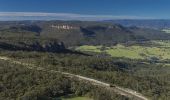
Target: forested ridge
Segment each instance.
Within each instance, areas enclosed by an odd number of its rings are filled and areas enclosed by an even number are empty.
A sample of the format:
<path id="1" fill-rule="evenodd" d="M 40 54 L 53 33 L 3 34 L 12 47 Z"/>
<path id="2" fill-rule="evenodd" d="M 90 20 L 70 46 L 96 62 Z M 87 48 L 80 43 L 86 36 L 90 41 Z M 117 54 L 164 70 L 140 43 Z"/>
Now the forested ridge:
<path id="1" fill-rule="evenodd" d="M 76 55 L 68 54 L 67 55 L 63 54 L 48 54 L 32 52 L 24 53 L 20 52 L 16 53 L 9 53 L 9 51 L 7 55 L 5 52 L 3 56 L 8 55 L 8 56 L 18 60 L 19 61 L 34 64 L 37 66 L 40 66 L 47 69 L 48 70 L 57 70 L 65 72 L 73 73 L 79 75 L 90 77 L 95 79 L 120 86 L 138 91 L 138 92 L 143 94 L 148 97 L 155 99 L 157 98 L 162 99 L 168 100 L 169 96 L 169 72 L 170 68 L 165 66 L 163 70 L 161 65 L 154 66 L 156 65 L 147 63 L 149 64 L 140 63 L 141 61 L 136 60 L 136 61 L 128 59 L 124 59 L 123 61 L 120 57 L 120 59 L 108 58 L 100 58 Z"/>
<path id="2" fill-rule="evenodd" d="M 75 78 L 76 79 L 72 78 L 71 79 L 60 74 L 55 73 L 55 74 L 50 73 L 41 71 L 33 70 L 26 69 L 24 66 L 17 64 L 12 64 L 9 62 L 0 61 L 1 65 L 0 78 L 1 83 L 0 86 L 1 91 L 0 94 L 0 99 L 3 100 L 43 100 L 54 100 L 58 99 L 63 96 L 69 95 L 78 96 L 85 96 L 85 95 L 96 100 L 100 100 L 107 99 L 105 100 L 118 99 L 116 100 L 123 99 L 129 99 L 125 97 L 118 95 L 112 91 L 112 92 L 105 88 L 96 86 L 89 83 L 85 81 L 81 81 Z"/>
<path id="3" fill-rule="evenodd" d="M 5 38 L 14 38 L 20 40 L 25 39 L 25 37 L 30 39 L 34 39 L 37 37 L 42 39 L 40 40 L 58 39 L 56 40 L 61 41 L 65 43 L 65 45 L 69 46 L 86 45 L 111 45 L 116 43 L 132 41 L 138 41 L 159 40 L 165 40 L 170 39 L 170 35 L 166 33 L 159 30 L 153 29 L 149 29 L 134 27 L 125 27 L 121 25 L 103 22 L 98 22 L 92 21 L 94 22 L 82 21 L 23 21 L 17 22 L 13 21 L 15 22 L 5 22 L 7 23 L 0 22 L 1 27 L 0 28 L 0 34 L 2 39 Z"/>

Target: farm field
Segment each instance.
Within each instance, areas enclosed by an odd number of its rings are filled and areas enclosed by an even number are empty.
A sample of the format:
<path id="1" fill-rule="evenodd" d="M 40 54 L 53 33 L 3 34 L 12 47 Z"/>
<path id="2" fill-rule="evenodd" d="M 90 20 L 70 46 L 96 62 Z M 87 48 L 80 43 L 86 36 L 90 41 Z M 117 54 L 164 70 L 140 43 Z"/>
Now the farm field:
<path id="1" fill-rule="evenodd" d="M 122 44 L 118 44 L 115 46 L 106 47 L 104 46 L 91 46 L 87 45 L 81 46 L 76 48 L 76 50 L 83 51 L 92 52 L 101 53 L 105 53 L 111 55 L 113 57 L 123 57 L 133 59 L 149 59 L 154 57 L 155 58 L 162 60 L 170 59 L 170 41 L 152 41 L 150 42 L 154 45 L 149 46 L 145 46 L 135 45 L 126 46 Z"/>
<path id="2" fill-rule="evenodd" d="M 166 33 L 170 33 L 170 29 L 163 29 L 162 31 Z"/>

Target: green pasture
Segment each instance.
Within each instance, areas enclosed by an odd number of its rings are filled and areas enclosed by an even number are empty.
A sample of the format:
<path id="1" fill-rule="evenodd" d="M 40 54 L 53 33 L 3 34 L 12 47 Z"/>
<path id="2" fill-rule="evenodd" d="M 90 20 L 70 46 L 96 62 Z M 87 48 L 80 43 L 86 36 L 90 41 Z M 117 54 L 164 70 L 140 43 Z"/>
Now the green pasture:
<path id="1" fill-rule="evenodd" d="M 166 33 L 170 33 L 170 29 L 163 29 L 162 31 Z"/>
<path id="2" fill-rule="evenodd" d="M 133 59 L 148 59 L 154 57 L 155 57 L 161 60 L 170 59 L 170 41 L 152 41 L 153 44 L 157 44 L 159 46 L 152 45 L 154 46 L 137 46 L 139 45 L 126 46 L 119 44 L 115 46 L 108 47 L 100 46 L 91 46 L 87 45 L 81 46 L 76 48 L 76 50 L 83 51 L 93 52 L 100 53 L 105 53 L 111 55 L 113 57 L 123 57 Z"/>

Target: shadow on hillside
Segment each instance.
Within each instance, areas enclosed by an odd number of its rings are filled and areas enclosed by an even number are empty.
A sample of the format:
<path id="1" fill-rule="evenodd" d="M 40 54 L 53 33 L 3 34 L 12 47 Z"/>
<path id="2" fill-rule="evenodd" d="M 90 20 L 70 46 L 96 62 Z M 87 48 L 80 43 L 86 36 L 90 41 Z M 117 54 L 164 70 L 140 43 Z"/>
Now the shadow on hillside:
<path id="1" fill-rule="evenodd" d="M 8 43 L 0 42 L 0 49 L 11 51 L 29 51 L 27 52 L 31 51 L 29 52 L 33 51 L 42 52 L 57 53 L 73 54 L 83 55 L 85 56 L 89 56 L 91 55 L 87 54 L 81 52 L 70 50 L 66 48 L 65 47 L 63 43 L 61 42 L 62 43 L 57 43 L 55 42 L 42 45 L 37 42 L 36 42 L 32 44 L 30 44 L 20 43 L 16 45 Z"/>

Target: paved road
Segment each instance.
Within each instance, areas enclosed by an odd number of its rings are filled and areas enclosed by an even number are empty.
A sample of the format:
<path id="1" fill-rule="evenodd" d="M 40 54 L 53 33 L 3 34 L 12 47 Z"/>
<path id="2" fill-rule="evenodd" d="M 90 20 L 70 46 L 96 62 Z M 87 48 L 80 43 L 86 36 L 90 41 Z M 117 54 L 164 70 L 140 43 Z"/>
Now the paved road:
<path id="1" fill-rule="evenodd" d="M 65 72 L 62 72 L 54 70 L 48 70 L 48 71 L 44 68 L 35 66 L 36 65 L 31 64 L 23 63 L 19 61 L 13 60 L 7 57 L 1 57 L 0 55 L 0 60 L 3 60 L 8 61 L 12 63 L 23 65 L 27 68 L 29 69 L 33 69 L 36 70 L 49 72 L 52 73 L 60 73 L 67 76 L 68 77 L 74 77 L 79 79 L 80 80 L 84 80 L 92 83 L 92 84 L 108 88 L 108 89 L 112 90 L 117 93 L 121 95 L 122 95 L 126 96 L 130 98 L 134 98 L 136 100 L 149 100 L 141 94 L 136 92 L 137 91 L 132 91 L 134 90 L 124 88 L 114 85 L 113 86 L 107 83 L 99 81 L 95 79 L 90 78 L 82 76 L 69 73 Z"/>

